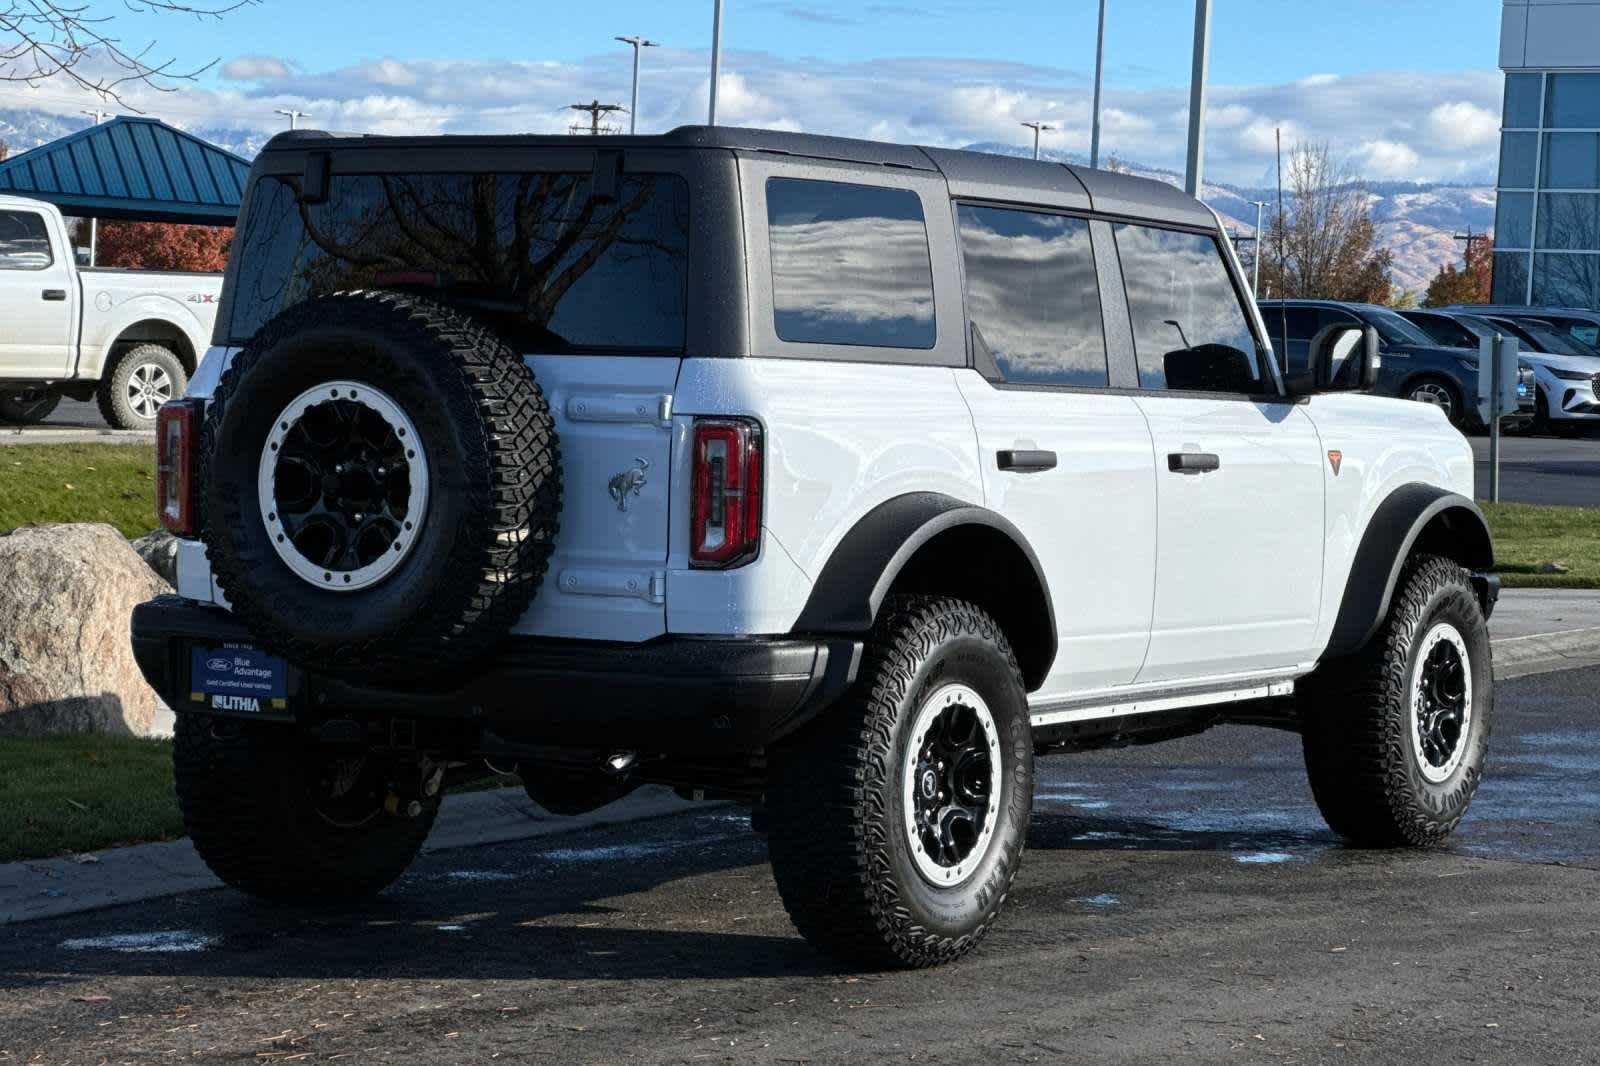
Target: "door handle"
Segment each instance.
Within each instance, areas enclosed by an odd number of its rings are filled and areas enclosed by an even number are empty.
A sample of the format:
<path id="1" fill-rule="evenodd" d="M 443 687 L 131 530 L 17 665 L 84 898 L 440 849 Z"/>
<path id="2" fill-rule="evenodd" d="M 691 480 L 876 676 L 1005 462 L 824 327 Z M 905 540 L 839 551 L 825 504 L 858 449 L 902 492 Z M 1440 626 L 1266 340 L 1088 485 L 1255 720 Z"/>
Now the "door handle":
<path id="1" fill-rule="evenodd" d="M 42 295 L 43 300 L 55 302 L 65 301 L 67 298 L 67 293 L 65 289 L 44 289 Z"/>
<path id="2" fill-rule="evenodd" d="M 1220 468 L 1220 457 L 1213 453 L 1189 452 L 1175 452 L 1168 455 L 1169 472 L 1189 475 L 1215 471 Z"/>
<path id="3" fill-rule="evenodd" d="M 999 470 L 1023 473 L 1045 472 L 1057 466 L 1057 454 L 1052 450 L 1002 450 L 997 452 L 997 462 Z"/>

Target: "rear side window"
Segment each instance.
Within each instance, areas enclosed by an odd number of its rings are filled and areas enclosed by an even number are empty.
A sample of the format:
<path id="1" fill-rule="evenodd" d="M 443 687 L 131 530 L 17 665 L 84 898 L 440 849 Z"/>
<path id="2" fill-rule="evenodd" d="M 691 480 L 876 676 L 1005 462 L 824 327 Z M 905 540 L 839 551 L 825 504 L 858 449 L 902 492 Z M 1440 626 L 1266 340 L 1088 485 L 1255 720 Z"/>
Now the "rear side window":
<path id="1" fill-rule="evenodd" d="M 247 340 L 270 318 L 295 303 L 340 290 L 364 288 L 418 288 L 435 294 L 487 321 L 511 343 L 527 352 L 682 351 L 685 339 L 689 212 L 687 184 L 677 175 L 624 175 L 615 199 L 591 197 L 589 173 L 344 175 L 333 178 L 326 202 L 302 205 L 296 194 L 297 179 L 263 178 L 256 187 L 236 247 L 242 265 L 230 296 L 233 338 Z"/>
<path id="2" fill-rule="evenodd" d="M 775 332 L 785 342 L 919 349 L 931 349 L 936 343 L 932 270 L 924 214 L 919 196 L 910 190 L 801 179 L 769 178 L 766 186 Z"/>
<path id="3" fill-rule="evenodd" d="M 963 205 L 957 208 L 969 320 L 1007 382 L 1064 386 L 1105 387 L 1110 382 L 1096 270 L 1088 223 L 1079 218 L 1028 211 Z"/>
<path id="4" fill-rule="evenodd" d="M 0 210 L 0 270 L 42 270 L 54 264 L 46 225 L 42 216 L 35 212 Z"/>
<path id="5" fill-rule="evenodd" d="M 1256 393 L 1275 391 L 1263 376 L 1257 343 L 1216 241 L 1211 236 L 1131 224 L 1113 226 L 1127 294 L 1141 386 L 1147 389 Z"/>

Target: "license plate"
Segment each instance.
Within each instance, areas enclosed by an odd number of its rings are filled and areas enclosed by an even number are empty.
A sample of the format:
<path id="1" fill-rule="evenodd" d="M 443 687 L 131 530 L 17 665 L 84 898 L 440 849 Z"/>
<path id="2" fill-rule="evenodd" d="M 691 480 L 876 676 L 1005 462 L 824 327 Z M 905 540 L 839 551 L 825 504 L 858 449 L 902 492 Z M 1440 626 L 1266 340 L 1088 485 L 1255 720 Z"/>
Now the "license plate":
<path id="1" fill-rule="evenodd" d="M 217 647 L 195 645 L 191 647 L 190 695 L 192 703 L 207 706 L 212 710 L 249 713 L 277 713 L 287 710 L 287 662 L 246 645 L 230 644 Z"/>

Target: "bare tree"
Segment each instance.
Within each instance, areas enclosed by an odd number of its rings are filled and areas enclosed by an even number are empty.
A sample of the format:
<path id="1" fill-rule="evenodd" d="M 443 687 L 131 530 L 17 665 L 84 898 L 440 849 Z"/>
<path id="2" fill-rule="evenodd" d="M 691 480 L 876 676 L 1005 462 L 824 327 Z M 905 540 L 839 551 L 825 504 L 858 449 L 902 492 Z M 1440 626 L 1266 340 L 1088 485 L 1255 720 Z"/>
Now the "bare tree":
<path id="1" fill-rule="evenodd" d="M 154 42 L 140 46 L 126 45 L 112 33 L 115 14 L 101 14 L 101 8 L 87 2 L 75 4 L 40 0 L 0 0 L 0 82 L 19 82 L 33 85 L 59 78 L 136 111 L 120 94 L 125 87 L 136 84 L 171 92 L 178 82 L 191 80 L 214 64 L 215 60 L 190 70 L 173 60 L 153 57 Z M 120 6 L 131 12 L 185 15 L 197 18 L 217 18 L 257 0 L 223 0 L 219 3 L 186 3 L 179 0 L 123 0 Z"/>
<path id="2" fill-rule="evenodd" d="M 1301 143 L 1293 147 L 1287 169 L 1288 203 L 1265 235 L 1267 246 L 1262 263 L 1262 288 L 1277 297 L 1330 299 L 1380 303 L 1390 302 L 1394 295 L 1390 273 L 1393 257 L 1389 249 L 1377 247 L 1367 187 L 1349 167 L 1334 160 L 1326 144 Z"/>
<path id="3" fill-rule="evenodd" d="M 9 157 L 10 147 L 6 141 L 0 140 L 0 162 L 4 161 Z"/>

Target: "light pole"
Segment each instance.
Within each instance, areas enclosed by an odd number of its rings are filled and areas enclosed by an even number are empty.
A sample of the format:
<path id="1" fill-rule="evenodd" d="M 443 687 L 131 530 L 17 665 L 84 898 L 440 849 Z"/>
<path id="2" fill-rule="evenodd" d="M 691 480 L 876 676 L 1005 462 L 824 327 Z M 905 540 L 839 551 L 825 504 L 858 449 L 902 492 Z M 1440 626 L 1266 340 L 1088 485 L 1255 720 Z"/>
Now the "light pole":
<path id="1" fill-rule="evenodd" d="M 1021 122 L 1022 126 L 1033 130 L 1033 159 L 1037 161 L 1040 157 L 1040 133 L 1050 131 L 1056 129 L 1052 125 L 1040 122 Z"/>
<path id="2" fill-rule="evenodd" d="M 90 217 L 91 224 L 89 258 L 89 266 L 94 267 L 97 263 L 98 217 Z M 81 113 L 92 118 L 94 126 L 98 126 L 105 118 L 110 117 L 108 113 L 98 108 L 93 110 L 83 110 Z"/>
<path id="3" fill-rule="evenodd" d="M 275 109 L 275 113 L 287 117 L 289 121 L 289 129 L 292 131 L 297 129 L 297 119 L 304 117 L 308 117 L 306 113 L 290 109 Z"/>
<path id="4" fill-rule="evenodd" d="M 1091 169 L 1098 169 L 1101 126 L 1101 108 L 1106 12 L 1107 0 L 1100 0 L 1097 40 L 1092 122 L 1090 164 Z"/>
<path id="5" fill-rule="evenodd" d="M 636 133 L 639 93 L 640 53 L 642 48 L 657 47 L 659 43 L 636 36 L 619 36 L 614 40 L 631 45 L 633 49 L 632 90 L 630 116 L 630 134 Z"/>
<path id="6" fill-rule="evenodd" d="M 723 0 L 715 0 L 710 82 L 708 125 L 716 126 L 716 116 L 718 85 L 721 61 L 721 42 L 723 18 Z"/>
<path id="7" fill-rule="evenodd" d="M 1264 241 L 1261 230 L 1263 211 L 1268 202 L 1262 201 L 1250 201 L 1256 208 L 1255 238 L 1252 289 L 1252 296 L 1259 297 L 1259 284 L 1260 264 Z"/>
<path id="8" fill-rule="evenodd" d="M 1204 127 L 1204 110 L 1209 57 L 1210 31 L 1210 0 L 1197 0 L 1194 33 L 1194 46 L 1189 113 L 1188 147 L 1185 189 L 1190 196 L 1198 197 L 1203 173 Z"/>

